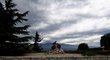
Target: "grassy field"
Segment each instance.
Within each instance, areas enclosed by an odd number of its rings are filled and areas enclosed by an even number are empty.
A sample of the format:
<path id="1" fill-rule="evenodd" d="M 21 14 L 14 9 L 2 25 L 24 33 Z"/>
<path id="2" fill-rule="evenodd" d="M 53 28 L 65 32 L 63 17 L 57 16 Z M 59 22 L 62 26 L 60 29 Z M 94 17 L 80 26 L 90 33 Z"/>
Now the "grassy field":
<path id="1" fill-rule="evenodd" d="M 74 57 L 81 57 L 83 55 L 79 54 L 72 54 L 68 53 L 60 54 L 54 54 L 42 53 L 26 53 L 28 54 L 24 54 L 24 56 L 31 56 L 44 57 L 60 57 L 58 56 L 63 57 L 67 57 L 65 56 Z"/>
<path id="2" fill-rule="evenodd" d="M 77 57 L 90 56 L 110 56 L 110 55 L 86 55 L 75 53 L 70 53 L 58 54 L 53 54 L 41 53 L 27 53 L 22 56 L 31 56 L 44 57 Z"/>

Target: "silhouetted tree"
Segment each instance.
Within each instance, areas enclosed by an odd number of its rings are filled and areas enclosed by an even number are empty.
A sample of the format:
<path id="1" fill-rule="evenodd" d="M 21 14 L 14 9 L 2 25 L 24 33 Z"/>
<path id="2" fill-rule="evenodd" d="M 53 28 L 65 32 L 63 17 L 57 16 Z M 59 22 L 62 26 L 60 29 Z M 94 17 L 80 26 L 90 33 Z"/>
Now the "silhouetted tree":
<path id="1" fill-rule="evenodd" d="M 34 42 L 34 48 L 33 46 L 34 51 L 40 52 L 42 49 L 40 45 L 39 46 L 39 41 L 40 43 L 42 39 L 41 38 L 39 34 L 37 33 L 39 32 L 36 32 L 35 36 L 34 39 L 35 37 Z"/>
<path id="2" fill-rule="evenodd" d="M 101 47 L 104 47 L 104 49 L 110 50 L 110 33 L 106 34 L 105 35 L 101 37 L 100 43 Z"/>
<path id="3" fill-rule="evenodd" d="M 79 44 L 78 48 L 78 52 L 80 50 L 88 50 L 89 49 L 88 44 L 84 43 L 80 43 L 82 44 Z"/>
<path id="4" fill-rule="evenodd" d="M 20 13 L 18 9 L 15 8 L 16 4 L 13 3 L 12 0 L 5 0 L 5 4 L 4 6 L 1 2 L 0 5 L 0 50 L 4 51 L 4 52 L 8 51 L 7 52 L 13 51 L 14 52 L 18 52 L 23 51 L 24 47 L 25 49 L 27 45 L 28 47 L 28 43 L 25 43 L 29 41 L 30 38 L 31 40 L 31 36 L 29 36 L 27 29 L 29 26 L 30 25 L 24 25 L 24 24 L 20 26 L 17 24 L 23 23 L 23 21 L 27 21 L 28 20 L 24 18 L 28 13 L 28 11 L 24 13 Z"/>

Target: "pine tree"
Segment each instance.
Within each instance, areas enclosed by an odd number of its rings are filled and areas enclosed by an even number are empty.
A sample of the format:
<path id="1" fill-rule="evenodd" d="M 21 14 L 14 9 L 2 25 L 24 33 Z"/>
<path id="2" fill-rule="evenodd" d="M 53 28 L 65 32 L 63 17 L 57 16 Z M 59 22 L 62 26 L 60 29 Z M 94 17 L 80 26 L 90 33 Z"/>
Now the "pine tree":
<path id="1" fill-rule="evenodd" d="M 108 33 L 104 35 L 101 37 L 100 43 L 100 46 L 106 50 L 110 50 L 110 33 Z"/>
<path id="2" fill-rule="evenodd" d="M 2 26 L 6 24 L 4 24 L 4 20 L 5 16 L 4 18 L 5 13 L 2 3 L 0 3 L 0 36 L 0 40 L 2 40 L 1 38 L 3 38 L 3 33 L 5 30 L 4 31 L 4 26 Z M 0 41 L 0 42 L 1 42 L 2 41 Z"/>
<path id="3" fill-rule="evenodd" d="M 29 31 L 27 31 L 27 30 L 29 26 L 30 25 L 24 25 L 23 22 L 28 20 L 25 18 L 24 18 L 28 13 L 28 11 L 27 11 L 24 13 L 20 13 L 18 9 L 15 8 L 16 4 L 13 3 L 12 0 L 5 0 L 5 4 L 4 7 L 2 3 L 0 3 L 0 44 L 1 48 L 0 46 L 1 50 L 3 46 L 4 48 L 3 52 L 4 51 L 8 49 L 10 51 L 14 51 L 18 49 L 24 48 L 28 45 L 27 44 L 26 42 L 30 41 L 28 40 L 31 39 L 31 36 L 29 36 Z M 18 26 L 18 24 L 22 24 L 25 26 Z"/>
<path id="4" fill-rule="evenodd" d="M 42 49 L 38 42 L 42 42 L 40 41 L 42 40 L 39 34 L 38 33 L 37 31 L 34 38 L 34 45 L 33 50 L 39 52 L 42 50 Z"/>

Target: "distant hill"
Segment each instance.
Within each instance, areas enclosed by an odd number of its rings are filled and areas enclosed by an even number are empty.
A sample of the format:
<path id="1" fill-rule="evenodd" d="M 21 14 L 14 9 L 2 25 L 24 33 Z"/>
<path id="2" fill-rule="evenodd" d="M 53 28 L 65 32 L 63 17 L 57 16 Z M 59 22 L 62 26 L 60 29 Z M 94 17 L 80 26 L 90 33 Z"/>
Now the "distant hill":
<path id="1" fill-rule="evenodd" d="M 64 44 L 60 44 L 63 50 L 68 51 L 73 51 L 77 50 L 78 46 L 79 45 L 74 45 Z M 43 49 L 43 51 L 49 51 L 51 49 L 52 43 L 43 43 L 41 44 L 40 44 Z M 89 46 L 89 48 L 98 48 L 95 46 Z"/>
<path id="2" fill-rule="evenodd" d="M 64 44 L 60 44 L 62 48 L 62 49 L 66 51 L 77 50 L 78 46 L 79 45 L 74 45 Z M 51 49 L 52 43 L 43 43 L 45 44 L 41 44 L 41 48 L 42 47 L 44 51 L 47 51 Z"/>

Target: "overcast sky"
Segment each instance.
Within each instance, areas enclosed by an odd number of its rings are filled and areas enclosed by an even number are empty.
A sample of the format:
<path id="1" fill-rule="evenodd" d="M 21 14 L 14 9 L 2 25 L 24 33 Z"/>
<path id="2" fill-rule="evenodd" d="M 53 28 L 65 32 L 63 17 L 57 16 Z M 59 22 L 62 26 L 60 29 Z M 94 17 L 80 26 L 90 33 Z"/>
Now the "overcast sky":
<path id="1" fill-rule="evenodd" d="M 87 43 L 92 46 L 94 46 L 92 45 L 98 46 L 100 45 L 99 40 L 100 42 L 100 37 L 105 34 L 110 32 L 110 0 L 15 0 L 13 1 L 17 4 L 17 8 L 19 8 L 19 10 L 24 12 L 26 11 L 30 11 L 30 12 L 27 16 L 28 20 L 27 24 L 29 24 L 32 26 L 28 29 L 32 32 L 29 34 L 34 35 L 35 35 L 35 32 L 38 31 L 42 37 L 43 38 L 42 43 L 49 42 L 59 41 L 57 42 L 59 43 L 74 44 Z"/>

